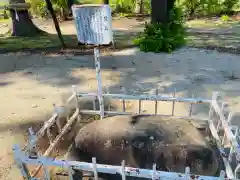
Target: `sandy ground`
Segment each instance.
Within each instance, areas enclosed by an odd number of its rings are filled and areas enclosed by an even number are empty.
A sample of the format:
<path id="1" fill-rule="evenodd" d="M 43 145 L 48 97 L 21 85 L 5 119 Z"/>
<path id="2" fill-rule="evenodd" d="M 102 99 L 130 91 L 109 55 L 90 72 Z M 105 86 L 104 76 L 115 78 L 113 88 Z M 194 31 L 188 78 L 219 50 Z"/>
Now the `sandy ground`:
<path id="1" fill-rule="evenodd" d="M 51 115 L 53 108 L 53 104 L 61 104 L 62 99 L 66 99 L 71 91 L 71 85 L 77 85 L 78 90 L 83 92 L 96 91 L 97 86 L 95 75 L 93 56 L 51 55 L 44 56 L 40 55 L 24 55 L 9 54 L 5 55 L 0 55 L 0 97 L 1 101 L 0 108 L 0 144 L 2 144 L 0 151 L 0 178 L 10 180 L 19 179 L 19 170 L 14 167 L 11 149 L 14 143 L 18 143 L 23 144 L 26 140 L 27 128 L 41 124 Z M 240 74 L 239 69 L 240 65 L 239 56 L 230 54 L 207 50 L 202 50 L 191 48 L 183 48 L 171 54 L 164 54 L 144 53 L 134 48 L 101 56 L 101 65 L 103 85 L 108 87 L 110 92 L 115 93 L 123 93 L 123 86 L 125 89 L 125 93 L 133 94 L 154 93 L 155 89 L 159 88 L 159 93 L 170 94 L 175 90 L 177 96 L 184 97 L 191 97 L 194 92 L 195 97 L 211 98 L 212 91 L 222 91 L 225 96 L 225 100 L 229 102 L 232 110 L 237 112 L 240 106 L 240 94 L 239 90 L 240 86 Z M 195 106 L 193 113 L 197 115 L 207 116 L 207 106 Z M 183 115 L 187 113 L 187 105 L 180 103 L 176 105 L 176 115 Z M 171 113 L 171 104 L 166 104 L 159 106 L 159 112 L 167 114 Z M 143 107 L 144 112 L 154 112 L 154 103 L 144 102 Z M 138 102 L 129 104 L 130 108 L 136 111 Z M 71 29 L 62 31 L 67 32 L 75 30 Z"/>

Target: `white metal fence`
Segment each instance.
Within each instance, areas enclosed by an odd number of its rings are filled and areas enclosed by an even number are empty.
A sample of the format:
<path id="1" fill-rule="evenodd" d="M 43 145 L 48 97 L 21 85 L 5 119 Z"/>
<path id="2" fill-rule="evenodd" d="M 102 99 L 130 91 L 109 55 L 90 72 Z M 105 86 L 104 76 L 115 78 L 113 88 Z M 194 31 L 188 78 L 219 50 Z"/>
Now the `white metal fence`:
<path id="1" fill-rule="evenodd" d="M 74 169 L 90 171 L 94 172 L 95 179 L 99 179 L 97 173 L 119 174 L 125 180 L 126 176 L 130 176 L 154 179 L 172 179 L 176 180 L 191 179 L 210 180 L 220 179 L 224 180 L 229 179 L 237 179 L 240 167 L 240 148 L 237 140 L 239 130 L 237 126 L 232 126 L 231 123 L 232 114 L 225 110 L 226 104 L 222 100 L 218 92 L 213 93 L 212 99 L 190 98 L 179 98 L 174 95 L 172 96 L 162 96 L 157 93 L 154 95 L 136 95 L 118 94 L 102 93 L 102 86 L 100 68 L 99 50 L 97 48 L 94 50 L 96 73 L 98 84 L 98 93 L 77 93 L 75 85 L 73 88 L 72 96 L 68 99 L 67 104 L 82 97 L 89 97 L 93 99 L 93 110 L 79 109 L 78 103 L 71 117 L 68 117 L 65 125 L 61 125 L 59 118 L 60 113 L 66 109 L 63 107 L 55 107 L 55 111 L 52 116 L 35 135 L 31 128 L 29 131 L 30 135 L 30 139 L 26 146 L 22 149 L 17 145 L 14 145 L 13 151 L 15 160 L 17 165 L 21 171 L 23 177 L 26 179 L 37 180 L 34 177 L 38 172 L 40 168 L 43 168 L 44 174 L 44 179 L 50 179 L 50 176 L 47 167 L 52 166 L 60 167 L 68 170 L 69 179 L 73 179 L 72 173 Z M 64 135 L 70 129 L 72 124 L 77 120 L 81 120 L 80 112 L 87 114 L 99 114 L 103 119 L 105 115 L 130 114 L 130 113 L 126 111 L 125 102 L 127 100 L 137 100 L 139 103 L 139 110 L 135 114 L 141 114 L 141 103 L 143 100 L 147 100 L 155 102 L 155 113 L 152 115 L 161 115 L 157 113 L 158 101 L 167 101 L 172 102 L 172 112 L 169 116 L 175 116 L 175 102 L 183 102 L 189 104 L 189 111 L 188 116 L 183 118 L 192 118 L 192 108 L 193 104 L 199 104 L 203 103 L 208 104 L 210 108 L 209 113 L 209 117 L 207 120 L 212 135 L 216 141 L 220 154 L 225 166 L 225 171 L 221 171 L 219 177 L 214 177 L 194 175 L 190 175 L 190 170 L 187 166 L 184 174 L 173 172 L 156 171 L 156 164 L 153 164 L 153 169 L 151 170 L 125 167 L 125 161 L 123 160 L 121 165 L 117 166 L 105 165 L 96 163 L 97 160 L 93 157 L 92 159 L 92 163 L 58 160 L 48 157 Z M 110 110 L 106 111 L 104 108 L 104 104 L 103 100 L 105 97 L 112 99 L 117 99 L 122 101 L 122 111 L 115 112 Z M 36 152 L 36 142 L 46 134 L 50 143 L 50 145 L 45 152 L 41 155 Z M 54 124 L 56 124 L 58 131 L 56 138 L 52 139 L 50 127 Z M 27 165 L 36 165 L 36 169 L 30 173 L 27 167 Z M 230 152 L 225 151 L 226 140 L 230 145 Z M 98 98 L 99 104 L 99 108 L 96 108 L 95 99 Z M 234 167 L 233 162 L 236 158 L 236 164 Z M 223 136 L 219 131 L 224 131 Z"/>

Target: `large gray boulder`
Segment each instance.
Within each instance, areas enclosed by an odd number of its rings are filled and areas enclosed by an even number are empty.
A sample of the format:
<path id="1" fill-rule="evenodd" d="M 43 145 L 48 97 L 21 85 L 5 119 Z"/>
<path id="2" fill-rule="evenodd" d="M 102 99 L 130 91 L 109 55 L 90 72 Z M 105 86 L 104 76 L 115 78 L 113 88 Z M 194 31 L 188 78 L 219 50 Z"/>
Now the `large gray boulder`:
<path id="1" fill-rule="evenodd" d="M 218 159 L 215 153 L 204 134 L 197 129 L 192 123 L 185 119 L 177 119 L 157 116 L 137 115 L 135 116 L 118 116 L 110 117 L 90 123 L 79 130 L 74 142 L 67 155 L 67 159 L 80 161 L 91 162 L 93 157 L 96 157 L 97 163 L 115 165 L 120 165 L 122 160 L 125 160 L 127 166 L 138 168 L 152 169 L 153 162 L 157 164 L 157 170 L 180 172 L 184 173 L 185 166 L 189 166 L 192 173 L 200 175 L 215 175 L 218 169 Z"/>

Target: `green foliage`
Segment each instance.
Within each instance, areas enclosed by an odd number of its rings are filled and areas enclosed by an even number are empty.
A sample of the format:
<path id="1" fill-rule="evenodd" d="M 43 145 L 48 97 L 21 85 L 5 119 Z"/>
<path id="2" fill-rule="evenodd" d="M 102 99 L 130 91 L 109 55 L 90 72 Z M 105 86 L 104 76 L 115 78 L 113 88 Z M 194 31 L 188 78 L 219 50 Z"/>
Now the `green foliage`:
<path id="1" fill-rule="evenodd" d="M 31 4 L 31 8 L 30 10 L 31 14 L 36 15 L 36 16 L 45 18 L 49 16 L 49 14 L 48 10 L 46 6 L 45 0 L 26 0 L 27 2 Z M 56 13 L 56 14 L 60 14 L 61 9 L 62 7 L 65 11 L 69 11 L 68 10 L 67 0 L 52 0 L 53 7 Z"/>
<path id="2" fill-rule="evenodd" d="M 139 46 L 141 51 L 144 51 L 149 52 L 147 51 L 156 52 L 170 52 L 179 47 L 185 44 L 185 31 L 183 25 L 183 19 L 182 12 L 180 8 L 174 7 L 170 14 L 170 19 L 169 23 L 164 25 L 162 24 L 148 24 L 146 23 L 144 32 L 134 39 L 133 42 L 134 44 Z"/>
<path id="3" fill-rule="evenodd" d="M 240 3 L 240 0 L 198 0 L 178 0 L 177 3 L 178 7 L 181 7 L 183 10 L 185 15 L 188 16 L 198 16 L 215 15 L 219 15 L 223 13 L 226 14 L 233 12 Z"/>
<path id="4" fill-rule="evenodd" d="M 176 0 L 176 7 L 181 8 L 184 13 L 185 16 L 188 17 L 215 15 L 228 14 L 235 10 L 239 10 L 240 8 L 240 0 Z M 136 4 L 136 0 L 110 0 L 110 7 L 111 5 L 113 11 L 119 13 L 127 13 L 129 14 L 134 13 L 135 6 Z M 151 0 L 143 0 L 144 8 L 144 13 L 146 13 L 150 14 L 151 12 Z M 78 0 L 82 3 L 97 3 L 101 2 L 101 0 Z"/>
<path id="5" fill-rule="evenodd" d="M 230 21 L 230 17 L 227 15 L 223 15 L 222 14 L 221 19 L 223 22 L 226 22 Z"/>
<path id="6" fill-rule="evenodd" d="M 235 10 L 239 10 L 240 8 L 240 0 L 176 0 L 176 7 L 181 8 L 184 13 L 184 16 L 189 17 L 203 16 L 214 15 L 228 14 Z M 125 13 L 129 14 L 134 13 L 135 6 L 136 4 L 136 0 L 110 0 L 110 5 L 112 9 L 113 12 L 120 13 Z M 40 16 L 44 17 L 48 15 L 48 11 L 45 7 L 45 1 L 43 0 L 27 0 L 31 5 L 31 13 Z M 67 6 L 67 0 L 52 0 L 53 5 L 56 12 L 58 13 L 62 7 L 66 12 L 69 10 Z M 150 14 L 151 12 L 151 3 L 150 5 L 151 0 L 143 0 L 144 8 L 143 6 L 144 13 Z M 83 4 L 88 3 L 86 4 L 93 3 L 102 3 L 102 0 L 74 0 L 74 3 L 78 4 L 81 3 Z"/>
<path id="7" fill-rule="evenodd" d="M 26 0 L 26 2 L 30 3 L 31 6 L 30 11 L 32 15 L 35 15 L 41 17 L 47 17 L 48 15 L 48 10 L 47 10 L 45 1 L 41 0 Z"/>
<path id="8" fill-rule="evenodd" d="M 234 6 L 238 3 L 239 3 L 239 0 L 225 0 L 222 4 L 222 6 L 223 12 L 227 13 L 233 11 Z"/>
<path id="9" fill-rule="evenodd" d="M 115 8 L 115 12 L 128 13 L 129 13 L 133 12 L 135 5 L 134 7 L 135 3 L 135 0 L 116 0 Z"/>

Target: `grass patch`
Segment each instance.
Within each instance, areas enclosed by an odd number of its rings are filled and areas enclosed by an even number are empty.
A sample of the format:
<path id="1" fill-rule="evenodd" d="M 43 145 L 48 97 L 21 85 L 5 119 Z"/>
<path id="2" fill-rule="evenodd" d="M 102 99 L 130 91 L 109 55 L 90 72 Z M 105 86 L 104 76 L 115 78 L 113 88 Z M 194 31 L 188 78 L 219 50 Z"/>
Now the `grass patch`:
<path id="1" fill-rule="evenodd" d="M 224 28 L 229 28 L 235 25 L 239 24 L 239 22 L 237 21 L 223 21 L 220 19 L 212 20 L 214 19 L 200 19 L 198 20 L 191 20 L 186 22 L 185 25 L 188 28 L 197 28 L 208 29 L 215 28 L 219 29 Z"/>
<path id="2" fill-rule="evenodd" d="M 53 47 L 61 47 L 61 44 L 57 35 L 55 34 L 49 34 L 45 33 L 38 36 L 32 37 L 13 37 L 8 35 L 1 37 L 0 38 L 0 49 L 6 49 L 11 51 L 15 51 L 23 49 L 30 49 L 28 48 L 35 49 L 39 49 Z M 73 44 L 77 44 L 77 37 L 74 35 L 65 35 L 63 36 L 64 40 L 69 47 L 73 46 Z"/>
<path id="3" fill-rule="evenodd" d="M 189 21 L 184 25 L 193 32 L 188 33 L 186 38 L 187 42 L 187 45 L 195 47 L 209 47 L 207 46 L 223 47 L 240 48 L 240 23 L 236 21 L 231 21 L 219 23 L 218 24 L 215 22 L 221 22 L 221 19 L 211 20 L 203 19 Z M 60 48 L 61 44 L 58 38 L 57 34 L 48 34 L 47 33 L 34 37 L 12 37 L 8 35 L 6 36 L 0 36 L 0 49 L 2 52 L 9 51 L 18 51 L 28 49 L 39 49 L 56 48 Z M 138 34 L 134 28 L 126 31 L 122 30 L 114 31 L 114 35 L 115 45 L 117 49 L 121 49 L 130 47 L 134 46 L 131 40 Z M 85 48 L 77 46 L 77 37 L 74 33 L 73 35 L 63 35 L 65 42 L 69 49 L 74 48 L 81 49 Z M 208 32 L 195 32 L 198 28 L 200 29 L 210 31 Z M 6 22 L 10 20 L 3 20 Z M 224 33 L 227 31 L 229 33 Z M 142 27 L 139 28 L 142 29 Z"/>
<path id="4" fill-rule="evenodd" d="M 187 43 L 189 46 L 200 47 L 206 47 L 227 48 L 231 48 L 236 49 L 240 48 L 240 25 L 239 21 L 235 21 L 230 19 L 225 21 L 223 17 L 219 18 L 213 19 L 206 19 L 194 20 L 186 22 L 186 27 L 190 30 L 186 39 L 187 39 Z"/>
<path id="5" fill-rule="evenodd" d="M 51 34 L 45 33 L 40 35 L 32 37 L 13 37 L 9 35 L 4 36 L 0 37 L 0 51 L 4 52 L 6 51 L 11 52 L 25 50 L 41 50 L 53 48 L 61 48 L 61 44 L 57 35 L 58 34 Z M 133 32 L 115 32 L 114 34 L 115 46 L 117 49 L 121 49 L 125 48 L 132 47 L 131 39 L 137 34 Z M 90 47 L 86 46 L 79 46 L 78 43 L 77 36 L 73 34 L 74 35 L 63 35 L 64 41 L 67 46 L 68 49 L 86 49 L 86 50 Z"/>

